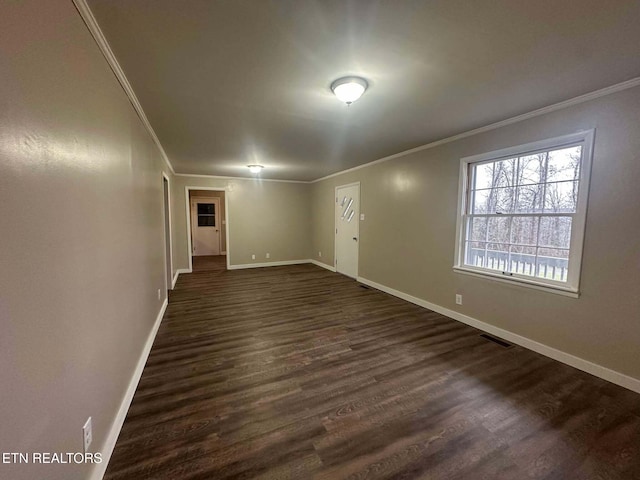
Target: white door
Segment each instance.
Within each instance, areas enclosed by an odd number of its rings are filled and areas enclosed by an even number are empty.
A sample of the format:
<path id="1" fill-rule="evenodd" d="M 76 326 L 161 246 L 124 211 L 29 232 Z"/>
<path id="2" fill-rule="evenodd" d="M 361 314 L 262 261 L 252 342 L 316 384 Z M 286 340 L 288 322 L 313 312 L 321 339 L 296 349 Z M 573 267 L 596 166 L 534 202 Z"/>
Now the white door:
<path id="1" fill-rule="evenodd" d="M 360 184 L 352 184 L 336 188 L 336 195 L 335 224 L 336 228 L 335 253 L 335 261 L 336 271 L 353 278 L 357 278 L 358 272 L 359 230 L 359 216 Z"/>
<path id="2" fill-rule="evenodd" d="M 191 199 L 191 216 L 192 238 L 192 252 L 194 256 L 213 255 L 220 255 L 220 224 L 221 218 L 219 205 L 220 203 L 219 198 L 200 198 L 196 197 Z"/>

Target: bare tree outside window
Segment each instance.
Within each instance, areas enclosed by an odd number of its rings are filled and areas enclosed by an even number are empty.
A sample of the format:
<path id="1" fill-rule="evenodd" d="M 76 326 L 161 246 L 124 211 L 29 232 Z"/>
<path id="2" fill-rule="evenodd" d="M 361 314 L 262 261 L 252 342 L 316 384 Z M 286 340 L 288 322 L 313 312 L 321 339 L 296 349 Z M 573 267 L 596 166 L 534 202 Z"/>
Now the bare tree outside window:
<path id="1" fill-rule="evenodd" d="M 575 145 L 508 158 L 469 164 L 468 210 L 464 251 L 464 264 L 512 274 L 516 274 L 562 282 L 567 282 L 569 270 L 569 258 L 573 218 L 577 211 L 582 145 Z"/>

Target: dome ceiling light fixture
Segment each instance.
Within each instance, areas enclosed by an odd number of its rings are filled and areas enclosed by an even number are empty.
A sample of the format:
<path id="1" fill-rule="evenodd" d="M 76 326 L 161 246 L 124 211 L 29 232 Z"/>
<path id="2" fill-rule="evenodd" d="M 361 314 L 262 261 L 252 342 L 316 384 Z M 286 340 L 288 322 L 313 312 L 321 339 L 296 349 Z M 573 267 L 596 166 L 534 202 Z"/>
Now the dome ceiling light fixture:
<path id="1" fill-rule="evenodd" d="M 256 174 L 261 172 L 264 167 L 263 165 L 255 164 L 247 165 L 248 169 L 249 167 L 250 172 Z"/>
<path id="2" fill-rule="evenodd" d="M 338 99 L 344 102 L 348 105 L 359 99 L 368 87 L 368 83 L 364 78 L 355 76 L 349 76 L 345 77 L 342 77 L 332 82 L 331 89 Z"/>

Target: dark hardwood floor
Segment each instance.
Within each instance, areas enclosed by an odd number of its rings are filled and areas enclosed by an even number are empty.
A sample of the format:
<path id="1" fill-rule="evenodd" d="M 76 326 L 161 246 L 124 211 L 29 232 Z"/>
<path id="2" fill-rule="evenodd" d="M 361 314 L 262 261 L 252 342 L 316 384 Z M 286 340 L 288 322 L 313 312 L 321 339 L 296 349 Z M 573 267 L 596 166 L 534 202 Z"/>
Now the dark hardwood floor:
<path id="1" fill-rule="evenodd" d="M 640 479 L 640 396 L 520 347 L 506 348 L 481 337 L 478 330 L 375 290 L 364 288 L 354 281 L 312 265 L 225 271 L 223 257 L 195 258 L 194 273 L 180 276 L 107 471 L 106 479 L 388 479 L 626 479 Z"/>

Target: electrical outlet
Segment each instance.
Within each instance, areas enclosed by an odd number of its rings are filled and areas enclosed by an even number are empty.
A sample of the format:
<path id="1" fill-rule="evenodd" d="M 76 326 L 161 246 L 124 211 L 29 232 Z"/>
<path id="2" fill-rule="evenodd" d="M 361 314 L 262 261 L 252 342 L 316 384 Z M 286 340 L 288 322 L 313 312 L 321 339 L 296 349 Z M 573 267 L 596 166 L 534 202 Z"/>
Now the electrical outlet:
<path id="1" fill-rule="evenodd" d="M 457 305 L 462 305 L 462 295 L 460 294 L 456 294 L 455 296 L 455 300 Z"/>
<path id="2" fill-rule="evenodd" d="M 83 443 L 84 453 L 88 452 L 90 444 L 92 443 L 92 419 L 93 418 L 89 417 L 83 427 Z"/>
<path id="3" fill-rule="evenodd" d="M 157 296 L 158 300 L 161 300 L 161 289 L 158 289 L 157 292 Z"/>
<path id="4" fill-rule="evenodd" d="M 266 258 L 269 259 L 270 257 L 270 253 L 266 253 Z"/>
<path id="5" fill-rule="evenodd" d="M 252 260 L 255 260 L 256 257 L 255 254 L 252 254 L 251 258 L 252 256 Z"/>
<path id="6" fill-rule="evenodd" d="M 360 215 L 360 220 L 363 221 L 365 220 L 365 214 L 363 213 L 361 214 Z"/>
<path id="7" fill-rule="evenodd" d="M 318 253 L 318 257 L 322 257 L 322 253 L 320 250 Z"/>

